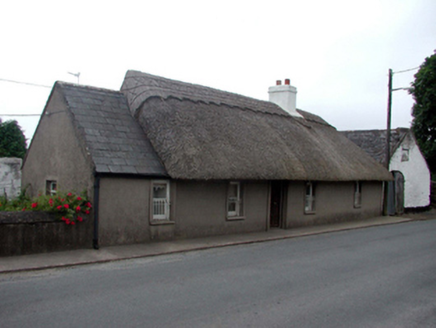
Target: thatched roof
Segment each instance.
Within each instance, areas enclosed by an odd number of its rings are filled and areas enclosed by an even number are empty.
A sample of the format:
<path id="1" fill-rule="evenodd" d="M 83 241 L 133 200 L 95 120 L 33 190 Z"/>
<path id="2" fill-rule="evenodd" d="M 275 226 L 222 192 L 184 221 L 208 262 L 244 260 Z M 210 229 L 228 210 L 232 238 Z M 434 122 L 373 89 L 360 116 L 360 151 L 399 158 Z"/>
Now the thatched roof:
<path id="1" fill-rule="evenodd" d="M 387 130 L 352 130 L 348 131 L 341 131 L 342 134 L 361 148 L 368 154 L 373 158 L 380 163 L 384 165 L 386 164 L 386 154 L 387 134 Z M 409 132 L 411 131 L 406 128 L 399 128 L 391 130 L 390 143 L 390 155 L 391 157 Z"/>
<path id="2" fill-rule="evenodd" d="M 170 177 L 180 179 L 235 179 L 344 181 L 365 180 L 390 180 L 390 174 L 363 151 L 319 117 L 303 111 L 299 111 L 305 119 L 293 117 L 275 104 L 201 86 L 171 80 L 135 71 L 128 71 L 121 90 L 126 96 L 131 111 L 138 120 L 165 167 Z"/>
<path id="3" fill-rule="evenodd" d="M 139 124 L 130 114 L 126 99 L 121 92 L 60 82 L 57 82 L 55 86 L 62 94 L 67 104 L 78 132 L 83 139 L 97 173 L 111 173 L 157 175 L 167 175 L 157 155 Z"/>

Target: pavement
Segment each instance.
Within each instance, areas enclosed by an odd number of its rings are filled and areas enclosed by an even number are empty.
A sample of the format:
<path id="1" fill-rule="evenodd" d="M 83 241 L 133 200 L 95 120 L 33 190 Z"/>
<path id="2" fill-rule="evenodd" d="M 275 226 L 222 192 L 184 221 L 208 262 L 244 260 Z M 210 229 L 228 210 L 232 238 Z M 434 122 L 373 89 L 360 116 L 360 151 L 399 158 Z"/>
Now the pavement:
<path id="1" fill-rule="evenodd" d="M 190 239 L 182 239 L 170 241 L 118 246 L 103 247 L 98 250 L 90 249 L 85 249 L 57 252 L 15 256 L 0 258 L 0 273 L 8 273 L 59 268 L 98 263 L 101 263 L 170 254 L 221 247 L 270 241 L 314 235 L 326 233 L 384 225 L 403 223 L 413 220 L 424 220 L 436 217 L 436 213 L 432 210 L 430 214 L 406 214 L 400 217 L 390 216 L 383 216 L 365 220 L 315 226 L 284 230 L 280 229 L 273 229 L 263 232 L 237 234 Z"/>

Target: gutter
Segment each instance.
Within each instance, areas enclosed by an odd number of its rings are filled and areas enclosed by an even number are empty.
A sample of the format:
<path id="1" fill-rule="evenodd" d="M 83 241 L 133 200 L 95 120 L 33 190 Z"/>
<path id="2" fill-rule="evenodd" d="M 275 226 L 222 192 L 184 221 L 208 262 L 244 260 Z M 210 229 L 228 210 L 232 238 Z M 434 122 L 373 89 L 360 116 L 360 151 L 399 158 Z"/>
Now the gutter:
<path id="1" fill-rule="evenodd" d="M 94 183 L 94 222 L 93 243 L 93 248 L 97 250 L 99 249 L 99 237 L 98 239 L 99 233 L 99 198 L 100 180 L 100 176 L 96 173 L 94 173 L 95 178 Z"/>

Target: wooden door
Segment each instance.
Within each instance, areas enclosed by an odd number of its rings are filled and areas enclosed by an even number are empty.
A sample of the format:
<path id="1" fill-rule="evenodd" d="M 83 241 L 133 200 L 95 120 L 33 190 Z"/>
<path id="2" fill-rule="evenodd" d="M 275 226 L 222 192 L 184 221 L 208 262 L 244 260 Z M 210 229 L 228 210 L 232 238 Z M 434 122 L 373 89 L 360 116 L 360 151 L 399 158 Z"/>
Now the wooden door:
<path id="1" fill-rule="evenodd" d="M 281 227 L 282 215 L 282 210 L 283 206 L 282 202 L 283 198 L 283 185 L 282 181 L 271 181 L 271 187 L 270 210 L 270 228 Z"/>
<path id="2" fill-rule="evenodd" d="M 397 215 L 400 215 L 404 213 L 404 176 L 401 172 L 397 171 L 393 171 L 394 180 L 395 188 L 395 211 Z"/>

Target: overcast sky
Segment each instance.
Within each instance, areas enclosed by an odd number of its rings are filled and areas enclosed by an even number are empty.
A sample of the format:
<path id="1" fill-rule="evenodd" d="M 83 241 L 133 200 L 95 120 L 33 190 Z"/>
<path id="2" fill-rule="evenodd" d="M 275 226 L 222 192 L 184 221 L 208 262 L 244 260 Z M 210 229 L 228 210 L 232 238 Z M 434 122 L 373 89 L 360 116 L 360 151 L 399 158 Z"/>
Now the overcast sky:
<path id="1" fill-rule="evenodd" d="M 268 87 L 274 85 L 276 80 L 288 78 L 297 89 L 297 107 L 321 116 L 339 130 L 354 129 L 385 129 L 386 122 L 388 68 L 399 71 L 419 66 L 436 48 L 436 1 L 432 0 L 296 1 L 254 0 L 184 1 L 110 1 L 35 1 L 2 1 L 0 5 L 1 54 L 0 59 L 0 114 L 41 114 L 51 89 L 3 81 L 10 80 L 52 86 L 56 80 L 77 82 L 77 78 L 66 72 L 80 72 L 80 84 L 119 90 L 128 68 L 169 78 L 203 85 L 264 100 L 268 99 Z M 413 100 L 406 90 L 393 93 L 393 127 L 410 127 Z M 17 119 L 29 140 L 40 117 L 0 117 L 4 120 Z M 393 75 L 394 87 L 408 87 L 416 71 Z"/>

